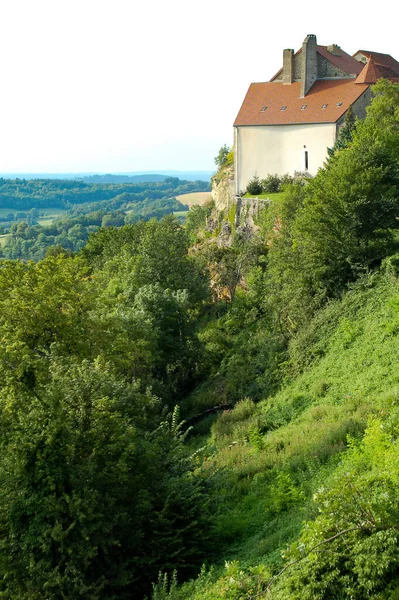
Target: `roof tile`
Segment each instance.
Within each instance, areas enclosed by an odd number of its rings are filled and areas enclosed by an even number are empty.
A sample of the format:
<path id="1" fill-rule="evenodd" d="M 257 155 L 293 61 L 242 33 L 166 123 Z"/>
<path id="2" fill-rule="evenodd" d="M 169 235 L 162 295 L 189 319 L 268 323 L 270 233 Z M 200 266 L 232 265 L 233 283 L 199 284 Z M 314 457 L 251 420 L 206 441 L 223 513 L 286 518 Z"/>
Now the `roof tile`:
<path id="1" fill-rule="evenodd" d="M 300 97 L 300 82 L 295 82 L 290 85 L 284 85 L 278 82 L 255 83 L 251 84 L 233 126 L 268 125 L 307 123 L 334 123 L 342 117 L 351 104 L 365 92 L 370 86 L 366 83 L 355 83 L 355 79 L 333 79 L 329 80 L 317 80 L 304 99 Z M 282 106 L 286 106 L 286 110 L 281 110 Z M 260 111 L 266 106 L 266 110 Z M 302 107 L 306 104 L 306 109 Z M 326 108 L 321 107 L 326 104 Z"/>
<path id="2" fill-rule="evenodd" d="M 395 77 L 399 77 L 399 62 L 397 61 L 390 55 L 366 50 L 360 50 L 353 55 L 356 56 L 362 54 L 369 59 L 372 58 L 375 64 L 380 70 L 382 74 L 381 76 L 388 78 Z"/>
<path id="3" fill-rule="evenodd" d="M 372 84 L 376 83 L 379 78 L 383 77 L 381 70 L 374 62 L 373 58 L 370 58 L 363 68 L 361 72 L 358 76 L 356 80 L 356 84 L 363 84 L 365 83 Z"/>

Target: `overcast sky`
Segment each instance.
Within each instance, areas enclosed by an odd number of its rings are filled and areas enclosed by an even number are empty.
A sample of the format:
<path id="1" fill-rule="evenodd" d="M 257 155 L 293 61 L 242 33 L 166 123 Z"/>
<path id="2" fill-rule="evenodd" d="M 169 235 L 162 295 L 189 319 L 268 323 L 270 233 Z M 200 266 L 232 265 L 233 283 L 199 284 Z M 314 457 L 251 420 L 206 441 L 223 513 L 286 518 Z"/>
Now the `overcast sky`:
<path id="1" fill-rule="evenodd" d="M 214 157 L 224 142 L 231 146 L 233 138 L 232 125 L 250 82 L 269 80 L 281 66 L 283 48 L 299 49 L 307 33 L 315 33 L 319 44 L 335 43 L 351 54 L 360 48 L 388 53 L 399 59 L 396 10 L 385 0 L 379 3 L 377 10 L 369 10 L 364 3 L 321 2 L 313 0 L 276 2 L 252 0 L 237 3 L 231 0 L 204 0 L 197 2 L 178 0 L 2 0 L 0 14 L 2 29 L 0 37 L 1 82 L 0 107 L 0 172 L 116 172 L 146 170 L 212 170 Z"/>

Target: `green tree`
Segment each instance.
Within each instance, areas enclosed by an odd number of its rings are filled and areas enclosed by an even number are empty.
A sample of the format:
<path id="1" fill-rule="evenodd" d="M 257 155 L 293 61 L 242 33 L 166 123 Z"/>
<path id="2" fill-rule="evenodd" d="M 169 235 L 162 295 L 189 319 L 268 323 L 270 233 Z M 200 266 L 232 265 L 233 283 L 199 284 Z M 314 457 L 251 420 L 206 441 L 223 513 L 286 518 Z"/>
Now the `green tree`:
<path id="1" fill-rule="evenodd" d="M 295 224 L 294 241 L 296 251 L 300 253 L 300 260 L 311 281 L 313 292 L 326 296 L 334 296 L 350 281 L 355 279 L 363 270 L 382 260 L 387 253 L 393 240 L 392 231 L 398 228 L 399 205 L 398 201 L 399 179 L 398 163 L 384 145 L 378 141 L 372 144 L 359 133 L 350 147 L 335 156 L 308 186 L 304 206 Z"/>
<path id="2" fill-rule="evenodd" d="M 4 597 L 31 600 L 62 598 L 103 599 L 141 597 L 148 592 L 160 569 L 179 568 L 188 573 L 204 558 L 204 534 L 205 528 L 201 482 L 192 475 L 193 465 L 185 452 L 176 414 L 170 419 L 156 417 L 160 405 L 150 394 L 140 395 L 135 386 L 114 377 L 106 365 L 68 359 L 52 356 L 48 383 L 39 386 L 35 392 L 0 394 L 0 405 L 2 413 L 0 470 L 2 481 L 0 513 L 2 555 L 0 589 Z"/>
<path id="3" fill-rule="evenodd" d="M 221 169 L 228 164 L 231 164 L 231 157 L 228 156 L 231 152 L 231 148 L 229 148 L 225 143 L 220 149 L 217 156 L 216 156 L 214 160 L 215 164 L 219 170 Z"/>
<path id="4" fill-rule="evenodd" d="M 248 183 L 247 186 L 247 193 L 248 193 L 252 195 L 258 195 L 263 193 L 263 190 L 262 185 L 259 177 L 256 173 Z"/>
<path id="5" fill-rule="evenodd" d="M 337 151 L 347 147 L 352 141 L 356 122 L 351 105 L 346 112 L 344 122 L 342 126 L 339 131 L 338 136 L 335 143 L 333 147 L 327 149 L 330 157 L 334 155 Z"/>
<path id="6" fill-rule="evenodd" d="M 357 127 L 359 134 L 371 144 L 377 141 L 381 142 L 397 161 L 399 158 L 399 83 L 395 83 L 382 79 L 377 84 L 373 86 L 373 101 L 367 109 L 367 117 L 364 121 L 360 121 Z"/>
<path id="7" fill-rule="evenodd" d="M 274 215 L 274 223 L 269 225 L 270 247 L 268 262 L 270 308 L 278 317 L 278 321 L 286 331 L 293 332 L 313 314 L 314 310 L 329 298 L 338 296 L 350 282 L 366 271 L 379 265 L 381 261 L 393 248 L 395 231 L 399 225 L 399 168 L 396 139 L 393 133 L 398 116 L 399 96 L 395 84 L 380 83 L 377 87 L 376 96 L 364 121 L 357 123 L 351 144 L 333 155 L 325 166 L 302 190 L 289 198 L 271 208 L 267 214 Z M 295 195 L 299 202 L 295 204 Z"/>

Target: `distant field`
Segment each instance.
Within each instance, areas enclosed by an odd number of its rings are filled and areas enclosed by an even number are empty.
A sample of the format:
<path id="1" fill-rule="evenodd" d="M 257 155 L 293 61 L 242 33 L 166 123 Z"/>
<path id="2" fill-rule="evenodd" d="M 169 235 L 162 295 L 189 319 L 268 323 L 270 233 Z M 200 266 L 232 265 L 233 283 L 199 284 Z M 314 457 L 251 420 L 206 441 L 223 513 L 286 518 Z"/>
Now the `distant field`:
<path id="1" fill-rule="evenodd" d="M 8 234 L 2 234 L 4 235 L 0 235 L 0 246 L 4 246 L 8 237 Z"/>
<path id="2" fill-rule="evenodd" d="M 40 208 L 39 211 L 44 216 L 40 216 L 37 220 L 40 225 L 46 226 L 52 223 L 52 221 L 67 211 L 63 208 L 57 207 L 48 207 L 46 208 Z M 16 209 L 12 208 L 0 208 L 0 219 L 6 216 L 11 213 L 15 215 L 18 213 L 23 213 L 28 214 L 29 210 Z"/>
<path id="3" fill-rule="evenodd" d="M 6 208 L 0 208 L 0 218 L 3 217 L 7 216 L 7 214 L 12 213 L 13 213 L 20 212 L 14 209 Z"/>
<path id="4" fill-rule="evenodd" d="M 211 192 L 195 192 L 176 196 L 176 199 L 183 204 L 187 205 L 190 207 L 196 205 L 202 205 L 206 203 L 211 200 Z"/>
<path id="5" fill-rule="evenodd" d="M 181 221 L 185 221 L 186 217 L 188 213 L 188 211 L 176 211 L 172 214 L 176 217 Z"/>
<path id="6" fill-rule="evenodd" d="M 40 213 L 44 213 L 44 216 L 40 216 L 38 219 L 39 224 L 43 225 L 47 225 L 51 223 L 54 219 L 60 216 L 64 213 L 66 212 L 66 210 L 58 207 L 49 207 L 44 209 L 40 209 Z"/>

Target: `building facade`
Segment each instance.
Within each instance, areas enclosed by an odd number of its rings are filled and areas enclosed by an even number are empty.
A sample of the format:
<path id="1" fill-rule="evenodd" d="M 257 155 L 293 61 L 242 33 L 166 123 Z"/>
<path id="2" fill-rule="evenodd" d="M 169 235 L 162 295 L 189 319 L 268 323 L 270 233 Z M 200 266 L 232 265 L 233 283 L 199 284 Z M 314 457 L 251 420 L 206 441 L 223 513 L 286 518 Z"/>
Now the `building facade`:
<path id="1" fill-rule="evenodd" d="M 268 82 L 251 84 L 234 124 L 235 164 L 235 193 L 239 195 L 246 190 L 248 182 L 256 175 L 263 179 L 270 174 L 282 175 L 286 173 L 304 172 L 313 177 L 327 158 L 327 149 L 333 145 L 350 106 L 356 118 L 364 118 L 366 108 L 372 98 L 371 87 L 381 76 L 399 82 L 399 63 L 388 55 L 360 50 L 352 57 L 336 45 L 324 46 L 317 45 L 316 35 L 311 34 L 306 37 L 300 50 L 296 54 L 291 48 L 283 51 L 283 68 Z"/>

